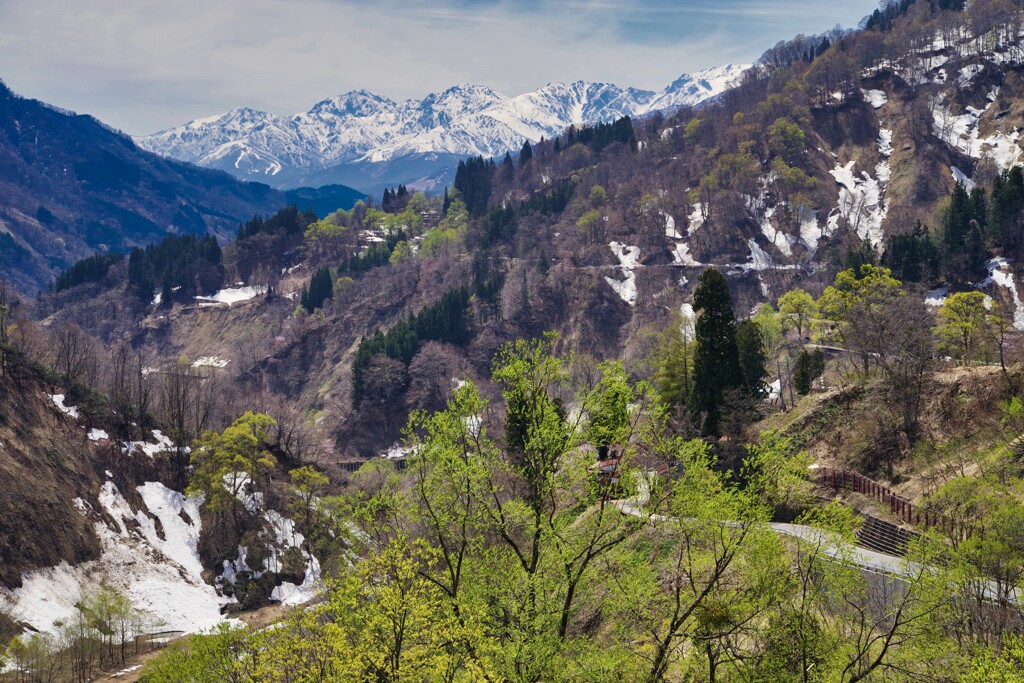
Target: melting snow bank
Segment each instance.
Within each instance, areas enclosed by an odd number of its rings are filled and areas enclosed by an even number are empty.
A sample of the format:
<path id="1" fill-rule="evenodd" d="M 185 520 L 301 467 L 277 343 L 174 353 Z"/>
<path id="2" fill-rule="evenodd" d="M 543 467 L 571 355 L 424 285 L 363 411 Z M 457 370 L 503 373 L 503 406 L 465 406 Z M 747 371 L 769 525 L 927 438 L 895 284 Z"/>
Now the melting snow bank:
<path id="1" fill-rule="evenodd" d="M 1008 169 L 1017 164 L 1022 152 L 1017 143 L 1020 137 L 1019 130 L 1008 134 L 997 132 L 985 138 L 980 137 L 978 126 L 981 117 L 991 108 L 998 96 L 999 89 L 995 88 L 988 94 L 988 103 L 983 110 L 968 106 L 964 114 L 956 115 L 944 104 L 942 95 L 931 100 L 933 115 L 933 133 L 948 145 L 976 159 L 987 158 L 993 159 L 1000 169 Z"/>
<path id="2" fill-rule="evenodd" d="M 80 416 L 77 408 L 73 406 L 66 406 L 64 402 L 65 398 L 65 394 L 51 394 L 51 399 L 58 409 L 65 414 L 77 419 Z"/>
<path id="3" fill-rule="evenodd" d="M 1014 328 L 1018 330 L 1024 330 L 1024 304 L 1019 295 L 1012 272 L 1009 267 L 1010 260 L 1005 258 L 990 259 L 986 264 L 990 276 L 976 286 L 984 288 L 992 284 L 998 285 L 1008 289 L 1012 297 L 1014 305 Z"/>
<path id="4" fill-rule="evenodd" d="M 129 454 L 139 450 L 152 459 L 158 453 L 175 450 L 173 441 L 159 430 L 153 430 L 152 435 L 155 442 L 131 441 L 124 442 L 124 446 Z M 190 448 L 185 447 L 184 452 L 190 452 Z"/>
<path id="5" fill-rule="evenodd" d="M 865 100 L 875 109 L 879 109 L 886 104 L 888 100 L 887 95 L 884 91 L 878 90 L 865 90 L 861 90 Z"/>
<path id="6" fill-rule="evenodd" d="M 876 168 L 877 178 L 873 178 L 864 171 L 859 179 L 852 171 L 856 161 L 851 161 L 844 166 L 837 166 L 830 172 L 840 186 L 839 203 L 835 213 L 829 218 L 830 229 L 838 228 L 838 219 L 841 215 L 862 240 L 869 240 L 877 249 L 882 246 L 884 237 L 881 226 L 888 209 L 888 200 L 882 201 L 884 186 L 889 179 L 890 171 L 887 161 L 880 163 Z"/>
<path id="7" fill-rule="evenodd" d="M 951 166 L 950 169 L 954 182 L 960 183 L 968 193 L 974 190 L 976 183 L 956 166 Z"/>
<path id="8" fill-rule="evenodd" d="M 75 604 L 84 596 L 97 592 L 105 584 L 125 594 L 134 605 L 152 618 L 148 630 L 177 630 L 191 632 L 211 627 L 222 621 L 221 608 L 234 600 L 220 595 L 201 579 L 202 568 L 197 550 L 201 525 L 198 498 L 188 498 L 154 481 L 137 488 L 147 509 L 134 512 L 114 484 L 107 481 L 99 494 L 100 511 L 78 498 L 75 505 L 93 521 L 103 550 L 100 559 L 74 566 L 64 563 L 56 567 L 31 572 L 23 576 L 23 587 L 12 591 L 0 590 L 0 601 L 32 627 L 42 631 L 53 631 L 56 622 L 69 619 L 75 612 Z"/>
<path id="9" fill-rule="evenodd" d="M 948 288 L 944 287 L 939 288 L 927 291 L 924 301 L 926 305 L 934 307 L 939 307 L 943 305 L 948 295 Z"/>
<path id="10" fill-rule="evenodd" d="M 244 286 L 240 287 L 228 288 L 223 289 L 208 297 L 204 296 L 199 296 L 195 297 L 196 301 L 201 302 L 200 306 L 230 305 L 255 298 L 255 297 L 266 293 L 266 287 L 260 286 L 255 287 L 251 286 Z"/>
<path id="11" fill-rule="evenodd" d="M 620 267 L 626 279 L 622 282 L 609 277 L 604 278 L 620 297 L 630 306 L 635 306 L 637 298 L 636 276 L 634 271 L 639 265 L 640 248 L 626 245 L 614 241 L 609 243 L 609 246 L 620 262 Z"/>

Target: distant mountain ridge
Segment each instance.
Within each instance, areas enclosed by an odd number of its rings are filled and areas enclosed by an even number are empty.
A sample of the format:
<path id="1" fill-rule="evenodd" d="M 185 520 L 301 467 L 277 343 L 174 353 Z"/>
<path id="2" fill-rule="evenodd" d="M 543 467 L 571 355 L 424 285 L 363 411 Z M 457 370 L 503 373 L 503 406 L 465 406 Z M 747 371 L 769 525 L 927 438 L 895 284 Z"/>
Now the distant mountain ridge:
<path id="1" fill-rule="evenodd" d="M 519 148 L 524 141 L 554 136 L 573 124 L 592 124 L 697 104 L 720 94 L 736 82 L 749 66 L 729 64 L 682 76 L 660 92 L 590 82 L 552 83 L 534 91 L 511 98 L 483 85 L 461 84 L 418 100 L 398 103 L 362 89 L 323 100 L 306 112 L 284 117 L 248 108 L 237 108 L 219 116 L 194 120 L 184 125 L 135 139 L 141 148 L 169 157 L 227 171 L 240 178 L 262 181 L 278 188 L 341 182 L 369 192 L 382 183 L 401 182 L 429 186 L 453 156 L 480 155 L 491 158 Z M 405 160 L 402 170 L 390 168 L 397 160 Z M 365 165 L 385 164 L 392 173 Z M 412 165 L 422 176 L 406 177 Z"/>
<path id="2" fill-rule="evenodd" d="M 96 252 L 121 251 L 158 241 L 168 234 L 212 232 L 226 238 L 234 234 L 239 224 L 257 214 L 272 212 L 287 203 L 285 194 L 264 184 L 242 182 L 227 174 L 168 159 L 140 150 L 129 137 L 86 115 L 80 115 L 42 102 L 17 96 L 0 81 L 0 277 L 29 295 L 46 286 L 65 267 Z"/>

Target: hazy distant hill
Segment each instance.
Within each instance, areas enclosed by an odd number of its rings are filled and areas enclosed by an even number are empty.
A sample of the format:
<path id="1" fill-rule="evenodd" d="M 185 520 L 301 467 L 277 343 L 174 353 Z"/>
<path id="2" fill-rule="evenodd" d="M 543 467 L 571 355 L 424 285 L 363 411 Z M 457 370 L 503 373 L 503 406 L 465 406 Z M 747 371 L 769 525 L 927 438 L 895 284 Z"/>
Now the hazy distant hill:
<path id="1" fill-rule="evenodd" d="M 44 287 L 61 269 L 96 250 L 116 250 L 157 240 L 170 233 L 204 233 L 233 234 L 238 222 L 283 206 L 286 200 L 282 193 L 263 184 L 241 182 L 227 174 L 165 159 L 137 148 L 129 137 L 107 127 L 90 116 L 78 115 L 16 95 L 0 82 L 0 274 L 28 293 Z"/>

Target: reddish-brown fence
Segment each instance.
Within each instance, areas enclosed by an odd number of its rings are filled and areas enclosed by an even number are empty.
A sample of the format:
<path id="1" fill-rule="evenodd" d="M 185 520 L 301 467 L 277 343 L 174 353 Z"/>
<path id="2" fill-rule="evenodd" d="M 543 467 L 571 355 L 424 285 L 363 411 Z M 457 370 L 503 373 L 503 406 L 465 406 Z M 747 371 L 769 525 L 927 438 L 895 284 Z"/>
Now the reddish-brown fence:
<path id="1" fill-rule="evenodd" d="M 935 528 L 952 537 L 961 539 L 971 536 L 972 528 L 959 521 L 923 508 L 896 493 L 888 487 L 858 473 L 836 468 L 819 468 L 817 472 L 819 485 L 836 491 L 847 490 L 858 493 L 874 499 L 887 506 L 892 514 L 907 524 L 929 528 Z"/>

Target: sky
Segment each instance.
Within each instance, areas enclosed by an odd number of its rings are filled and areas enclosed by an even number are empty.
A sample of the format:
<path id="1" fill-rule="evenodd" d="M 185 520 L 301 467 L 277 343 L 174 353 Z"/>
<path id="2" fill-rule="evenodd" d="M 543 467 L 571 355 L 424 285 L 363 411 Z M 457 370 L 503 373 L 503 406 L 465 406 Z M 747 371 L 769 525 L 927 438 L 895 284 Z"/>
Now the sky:
<path id="1" fill-rule="evenodd" d="M 307 110 L 318 101 L 350 90 L 365 89 L 395 100 L 418 99 L 460 83 L 484 84 L 511 97 L 552 82 L 588 80 L 659 91 L 684 73 L 727 63 L 751 63 L 770 45 L 798 34 L 820 33 L 837 25 L 853 27 L 877 6 L 877 0 L 473 0 L 7 0 L 0 0 L 0 76 L 14 92 L 95 117 L 132 135 L 146 134 L 243 105 L 283 115 Z"/>

